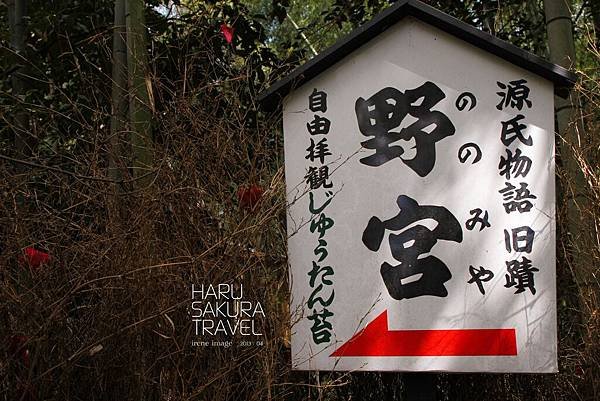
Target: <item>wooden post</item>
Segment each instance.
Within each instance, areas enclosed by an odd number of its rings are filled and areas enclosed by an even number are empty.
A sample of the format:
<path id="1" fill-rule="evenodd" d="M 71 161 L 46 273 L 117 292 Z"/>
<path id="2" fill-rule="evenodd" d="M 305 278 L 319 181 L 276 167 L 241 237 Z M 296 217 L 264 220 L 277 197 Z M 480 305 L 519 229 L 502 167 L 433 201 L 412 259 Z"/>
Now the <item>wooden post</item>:
<path id="1" fill-rule="evenodd" d="M 404 399 L 408 401 L 435 401 L 436 399 L 437 375 L 430 373 L 406 373 L 404 376 Z"/>

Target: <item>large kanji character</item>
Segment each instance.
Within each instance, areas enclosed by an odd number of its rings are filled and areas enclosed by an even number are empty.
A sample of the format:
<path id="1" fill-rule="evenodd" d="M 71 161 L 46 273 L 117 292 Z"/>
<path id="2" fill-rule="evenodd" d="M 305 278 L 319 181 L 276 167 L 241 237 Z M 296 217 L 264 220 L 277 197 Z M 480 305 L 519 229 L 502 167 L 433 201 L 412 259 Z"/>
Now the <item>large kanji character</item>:
<path id="1" fill-rule="evenodd" d="M 355 110 L 360 131 L 364 135 L 372 138 L 361 143 L 366 149 L 376 150 L 374 154 L 360 159 L 361 163 L 370 166 L 380 166 L 395 158 L 399 158 L 421 177 L 426 176 L 434 168 L 436 157 L 436 143 L 441 140 L 455 133 L 455 128 L 450 120 L 444 113 L 431 109 L 447 96 L 438 86 L 431 82 L 427 82 L 417 88 L 403 92 L 391 87 L 384 88 L 366 100 L 362 98 L 356 99 Z M 401 158 L 406 150 L 399 145 L 394 143 L 400 140 L 406 141 L 413 140 L 416 151 L 414 158 Z M 396 132 L 391 130 L 397 129 L 408 115 L 418 120 Z"/>
<path id="2" fill-rule="evenodd" d="M 311 166 L 308 169 L 307 173 L 304 178 L 309 185 L 311 190 L 317 189 L 321 187 L 326 188 L 330 188 L 334 185 L 332 183 L 327 181 L 329 178 L 329 167 L 325 165 L 326 166 L 320 166 L 319 168 Z"/>
<path id="3" fill-rule="evenodd" d="M 322 117 L 318 115 L 314 115 L 314 119 L 310 122 L 306 124 L 308 132 L 312 135 L 327 135 L 330 129 L 331 123 L 329 119 Z"/>
<path id="4" fill-rule="evenodd" d="M 502 110 L 504 107 L 509 106 L 521 110 L 525 104 L 529 109 L 532 105 L 532 104 L 528 97 L 529 97 L 530 89 L 525 85 L 527 82 L 524 78 L 519 80 L 511 81 L 507 84 L 501 82 L 497 82 L 498 87 L 503 90 L 496 93 L 501 97 L 501 100 L 496 107 L 498 110 Z"/>
<path id="5" fill-rule="evenodd" d="M 507 180 L 511 179 L 511 176 L 515 178 L 519 176 L 524 177 L 528 174 L 531 168 L 532 164 L 532 160 L 528 157 L 522 154 L 521 150 L 517 148 L 514 154 L 508 148 L 506 149 L 507 157 L 501 156 L 500 161 L 498 166 L 499 170 L 499 175 L 504 176 Z"/>
<path id="6" fill-rule="evenodd" d="M 311 329 L 314 344 L 328 343 L 330 340 L 332 333 L 331 334 L 332 327 L 331 323 L 326 320 L 334 316 L 333 312 L 329 311 L 326 307 L 321 312 L 317 312 L 317 310 L 313 308 L 312 314 L 306 317 L 307 319 L 313 322 Z"/>
<path id="7" fill-rule="evenodd" d="M 312 138 L 310 140 L 310 146 L 306 149 L 307 153 L 305 159 L 309 160 L 313 162 L 318 159 L 322 165 L 323 164 L 326 156 L 332 155 L 329 149 L 328 143 L 327 142 L 327 138 L 323 138 L 318 142 L 316 144 Z"/>
<path id="8" fill-rule="evenodd" d="M 537 199 L 536 195 L 531 194 L 527 183 L 521 181 L 519 189 L 509 182 L 505 182 L 505 187 L 498 192 L 503 195 L 503 205 L 507 214 L 517 211 L 521 213 L 529 212 L 533 208 L 533 204 L 529 199 Z"/>
<path id="9" fill-rule="evenodd" d="M 522 143 L 530 147 L 533 143 L 531 136 L 525 138 L 525 134 L 523 132 L 527 127 L 526 125 L 518 122 L 526 117 L 520 114 L 509 120 L 501 122 L 502 126 L 501 135 L 501 141 L 505 146 L 509 146 L 517 139 Z"/>
<path id="10" fill-rule="evenodd" d="M 315 87 L 310 95 L 308 99 L 309 101 L 309 109 L 314 112 L 321 112 L 325 113 L 327 110 L 327 94 L 323 91 L 318 91 Z"/>
<path id="11" fill-rule="evenodd" d="M 397 300 L 412 298 L 427 295 L 444 297 L 448 294 L 444 284 L 453 276 L 444 262 L 434 256 L 420 257 L 430 252 L 439 239 L 462 243 L 463 236 L 460 224 L 453 214 L 444 207 L 436 206 L 421 206 L 413 199 L 402 194 L 397 200 L 400 211 L 398 215 L 388 220 L 383 221 L 376 217 L 372 217 L 363 233 L 362 240 L 366 247 L 372 251 L 378 251 L 383 241 L 386 230 L 399 233 L 389 235 L 389 243 L 392 255 L 399 263 L 395 267 L 386 262 L 381 265 L 380 272 L 390 295 Z M 423 224 L 418 224 L 430 219 L 438 223 L 433 230 Z M 410 280 L 418 275 L 422 275 L 416 280 Z"/>
<path id="12" fill-rule="evenodd" d="M 508 230 L 504 229 L 505 243 L 505 247 L 508 253 L 513 251 L 517 252 L 523 252 L 530 253 L 532 250 L 535 233 L 533 229 L 528 226 L 522 226 L 515 228 L 511 229 L 511 234 Z"/>
<path id="13" fill-rule="evenodd" d="M 516 260 L 506 261 L 507 270 L 508 274 L 505 275 L 506 281 L 505 288 L 515 287 L 516 290 L 515 294 L 522 293 L 528 288 L 532 294 L 536 293 L 534 281 L 534 273 L 540 270 L 532 266 L 531 260 L 523 256 L 521 261 Z"/>

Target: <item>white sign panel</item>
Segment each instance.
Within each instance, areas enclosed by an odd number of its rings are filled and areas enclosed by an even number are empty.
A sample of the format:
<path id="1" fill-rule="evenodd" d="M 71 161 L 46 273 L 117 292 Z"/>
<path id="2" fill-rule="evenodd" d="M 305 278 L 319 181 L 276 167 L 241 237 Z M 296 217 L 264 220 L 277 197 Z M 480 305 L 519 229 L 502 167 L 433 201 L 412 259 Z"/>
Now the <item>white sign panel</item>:
<path id="1" fill-rule="evenodd" d="M 492 372 L 557 372 L 556 347 L 554 142 L 553 137 L 553 88 L 550 82 L 413 18 L 406 18 L 290 94 L 284 104 L 286 177 L 289 207 L 288 228 L 292 294 L 292 362 L 296 369 Z"/>

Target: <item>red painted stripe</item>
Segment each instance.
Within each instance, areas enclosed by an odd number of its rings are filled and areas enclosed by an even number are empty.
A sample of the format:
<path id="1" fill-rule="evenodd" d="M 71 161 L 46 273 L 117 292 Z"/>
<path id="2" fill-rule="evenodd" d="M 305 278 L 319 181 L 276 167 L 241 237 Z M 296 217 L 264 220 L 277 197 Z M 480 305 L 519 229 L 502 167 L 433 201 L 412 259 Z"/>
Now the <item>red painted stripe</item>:
<path id="1" fill-rule="evenodd" d="M 385 311 L 370 323 L 360 332 L 333 353 L 331 357 L 372 356 L 506 356 L 517 355 L 516 336 L 516 329 L 460 329 L 438 330 L 406 330 L 388 331 L 387 311 Z"/>

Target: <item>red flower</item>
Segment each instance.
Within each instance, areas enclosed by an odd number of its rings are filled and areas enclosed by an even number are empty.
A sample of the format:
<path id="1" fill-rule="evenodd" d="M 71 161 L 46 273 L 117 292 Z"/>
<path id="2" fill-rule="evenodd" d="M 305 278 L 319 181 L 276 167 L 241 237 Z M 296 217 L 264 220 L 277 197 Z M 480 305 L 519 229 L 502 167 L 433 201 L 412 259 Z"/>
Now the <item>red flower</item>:
<path id="1" fill-rule="evenodd" d="M 32 247 L 28 247 L 24 249 L 23 254 L 20 258 L 22 263 L 26 263 L 33 268 L 39 268 L 43 264 L 47 264 L 51 258 L 49 254 L 38 250 Z"/>
<path id="2" fill-rule="evenodd" d="M 231 43 L 233 39 L 235 29 L 232 25 L 230 28 L 227 24 L 223 23 L 220 27 L 221 32 L 227 42 L 227 43 Z"/>
<path id="3" fill-rule="evenodd" d="M 237 194 L 240 206 L 245 209 L 253 209 L 255 205 L 259 203 L 264 191 L 260 186 L 254 185 L 244 186 L 239 188 Z"/>
<path id="4" fill-rule="evenodd" d="M 9 338 L 9 350 L 11 353 L 15 353 L 21 349 L 26 343 L 28 341 L 28 337 L 24 335 L 14 335 Z"/>
<path id="5" fill-rule="evenodd" d="M 29 351 L 26 347 L 26 343 L 30 340 L 27 336 L 23 335 L 14 335 L 9 338 L 9 343 L 8 348 L 11 355 L 20 357 L 22 363 L 28 368 L 30 364 L 30 355 Z"/>
<path id="6" fill-rule="evenodd" d="M 17 400 L 20 401 L 35 401 L 37 400 L 35 388 L 29 383 L 19 382 L 21 383 L 18 383 L 16 391 L 17 395 Z"/>

